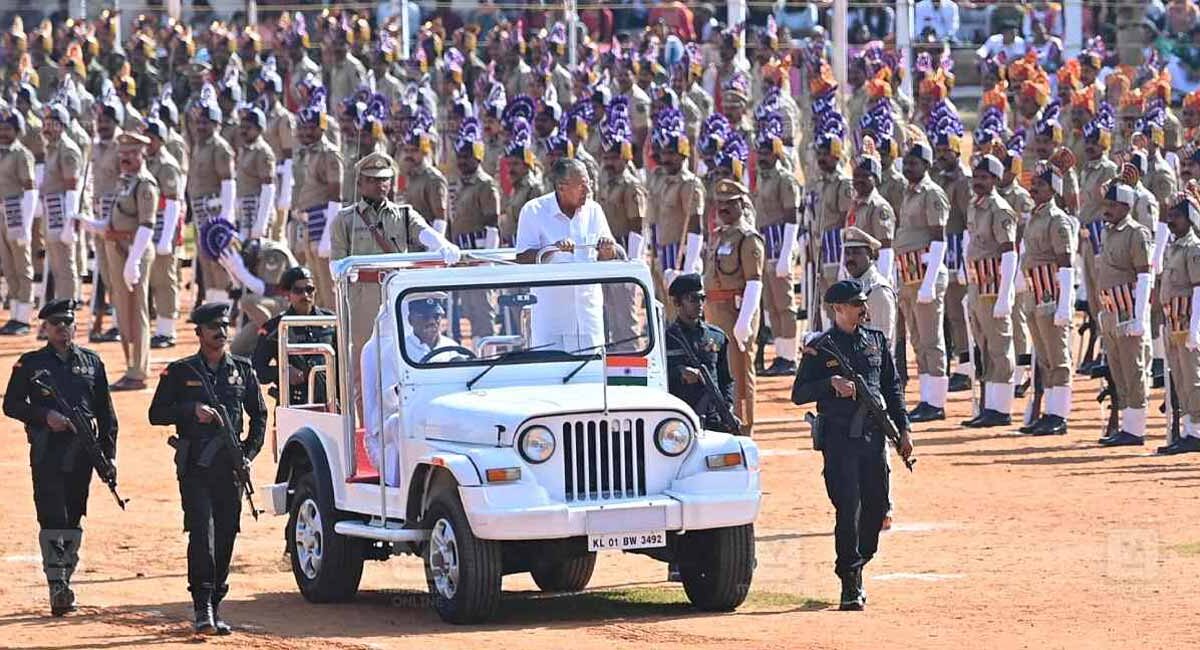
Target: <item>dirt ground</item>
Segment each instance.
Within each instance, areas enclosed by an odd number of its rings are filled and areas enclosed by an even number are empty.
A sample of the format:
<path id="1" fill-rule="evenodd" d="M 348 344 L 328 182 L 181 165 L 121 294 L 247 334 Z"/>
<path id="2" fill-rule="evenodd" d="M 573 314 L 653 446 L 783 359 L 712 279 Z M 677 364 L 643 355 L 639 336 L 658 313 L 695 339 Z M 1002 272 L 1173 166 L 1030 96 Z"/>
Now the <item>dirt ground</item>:
<path id="1" fill-rule="evenodd" d="M 284 518 L 243 519 L 225 615 L 240 631 L 234 637 L 197 640 L 190 633 L 190 607 L 185 578 L 185 537 L 166 429 L 148 426 L 146 414 L 152 390 L 118 394 L 120 486 L 131 502 L 121 513 L 98 481 L 93 484 L 81 566 L 74 583 L 82 609 L 66 618 L 50 619 L 36 536 L 26 441 L 19 424 L 5 419 L 0 438 L 0 462 L 5 496 L 0 505 L 0 648 L 119 648 L 151 645 L 159 647 L 376 648 L 431 641 L 441 647 L 605 648 L 630 642 L 640 648 L 740 647 L 745 648 L 1108 648 L 1187 648 L 1200 646 L 1200 620 L 1194 609 L 1200 594 L 1200 455 L 1154 458 L 1152 449 L 1163 441 L 1163 417 L 1154 412 L 1147 448 L 1097 448 L 1102 414 L 1093 400 L 1097 384 L 1076 378 L 1072 430 L 1066 437 L 1031 438 L 1000 430 L 968 431 L 957 424 L 971 409 L 969 393 L 953 394 L 948 420 L 916 427 L 917 470 L 893 473 L 896 524 L 881 542 L 881 554 L 867 567 L 868 612 L 837 612 L 838 583 L 833 573 L 832 511 L 800 411 L 788 403 L 788 379 L 761 380 L 757 440 L 763 451 L 764 500 L 757 526 L 758 567 L 749 601 L 735 614 L 705 615 L 690 609 L 680 586 L 665 582 L 665 567 L 641 556 L 604 555 L 587 593 L 543 598 L 526 575 L 508 576 L 501 611 L 491 624 L 468 628 L 444 625 L 427 606 L 420 563 L 413 556 L 368 564 L 357 602 L 339 605 L 312 606 L 299 595 L 282 551 Z M 37 345 L 32 336 L 0 340 L 2 387 L 18 354 Z M 153 369 L 194 350 L 194 337 L 185 333 L 174 350 L 153 351 Z M 119 343 L 98 345 L 114 378 L 123 368 Z M 269 452 L 255 466 L 256 484 L 267 484 L 274 473 Z"/>

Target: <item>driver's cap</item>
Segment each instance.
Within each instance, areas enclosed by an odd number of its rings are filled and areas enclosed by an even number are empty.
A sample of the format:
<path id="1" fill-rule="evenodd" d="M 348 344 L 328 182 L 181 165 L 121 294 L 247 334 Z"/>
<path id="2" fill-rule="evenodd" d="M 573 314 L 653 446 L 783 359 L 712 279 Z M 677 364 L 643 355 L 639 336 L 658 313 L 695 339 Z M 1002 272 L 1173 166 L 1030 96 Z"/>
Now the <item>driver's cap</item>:
<path id="1" fill-rule="evenodd" d="M 445 309 L 440 301 L 432 297 L 425 297 L 409 301 L 409 307 L 410 313 L 426 317 L 441 316 L 445 316 Z"/>

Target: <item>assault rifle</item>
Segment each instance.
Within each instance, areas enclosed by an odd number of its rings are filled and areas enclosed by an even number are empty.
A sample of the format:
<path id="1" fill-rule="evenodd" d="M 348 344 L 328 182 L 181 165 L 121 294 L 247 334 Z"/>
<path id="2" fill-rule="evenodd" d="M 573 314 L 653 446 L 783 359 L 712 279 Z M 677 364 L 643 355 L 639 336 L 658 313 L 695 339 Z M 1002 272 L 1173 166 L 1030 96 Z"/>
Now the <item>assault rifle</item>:
<path id="1" fill-rule="evenodd" d="M 120 496 L 117 490 L 116 467 L 111 459 L 105 454 L 100 445 L 99 436 L 91 416 L 83 412 L 79 406 L 70 404 L 63 398 L 56 385 L 50 372 L 46 370 L 37 370 L 30 379 L 31 383 L 49 395 L 54 401 L 58 412 L 68 419 L 72 430 L 82 445 L 98 475 L 108 488 L 120 508 L 124 510 L 128 501 Z"/>
<path id="2" fill-rule="evenodd" d="M 872 391 L 867 385 L 861 374 L 856 371 L 842 352 L 827 336 L 821 336 L 812 342 L 816 350 L 829 354 L 838 364 L 838 373 L 855 384 L 855 398 L 859 405 L 859 413 L 856 418 L 863 416 L 892 443 L 898 453 L 901 446 L 901 433 L 886 411 L 879 395 Z M 917 459 L 900 455 L 907 469 L 911 472 Z"/>
<path id="3" fill-rule="evenodd" d="M 742 425 L 721 393 L 715 379 L 705 365 L 701 363 L 687 343 L 676 335 L 669 334 L 685 352 L 689 365 L 697 369 L 700 373 L 708 402 L 714 404 L 720 423 L 729 433 L 740 434 Z M 705 414 L 699 414 L 703 420 Z"/>
<path id="4" fill-rule="evenodd" d="M 204 392 L 204 403 L 218 413 L 218 425 L 221 429 L 220 442 L 230 453 L 233 466 L 233 479 L 239 492 L 246 498 L 253 518 L 257 521 L 259 512 L 254 503 L 253 498 L 254 489 L 251 481 L 250 462 L 243 452 L 238 434 L 232 427 L 232 421 L 224 405 L 217 397 L 214 389 L 206 374 L 186 362 L 184 365 L 199 378 Z"/>

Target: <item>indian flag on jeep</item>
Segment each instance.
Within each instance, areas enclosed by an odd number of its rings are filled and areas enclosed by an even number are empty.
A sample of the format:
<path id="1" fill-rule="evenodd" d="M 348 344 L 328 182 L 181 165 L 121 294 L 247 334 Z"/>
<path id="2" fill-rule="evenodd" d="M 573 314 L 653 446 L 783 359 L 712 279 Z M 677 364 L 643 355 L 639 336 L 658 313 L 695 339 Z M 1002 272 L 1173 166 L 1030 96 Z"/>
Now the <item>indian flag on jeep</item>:
<path id="1" fill-rule="evenodd" d="M 614 356 L 605 356 L 606 384 L 612 386 L 648 386 L 647 372 L 648 366 L 648 357 Z"/>

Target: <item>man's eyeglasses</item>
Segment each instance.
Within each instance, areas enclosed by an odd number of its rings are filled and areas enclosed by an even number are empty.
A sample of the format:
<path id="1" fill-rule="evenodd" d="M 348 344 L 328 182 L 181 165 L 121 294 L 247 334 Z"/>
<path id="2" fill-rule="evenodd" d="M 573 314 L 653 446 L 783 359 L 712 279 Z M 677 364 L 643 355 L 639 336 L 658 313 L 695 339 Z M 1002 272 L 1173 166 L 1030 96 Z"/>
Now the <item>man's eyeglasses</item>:
<path id="1" fill-rule="evenodd" d="M 699 293 L 685 294 L 681 298 L 683 301 L 695 303 L 704 303 L 706 300 L 706 295 Z"/>
<path id="2" fill-rule="evenodd" d="M 302 287 L 292 287 L 291 293 L 295 295 L 311 295 L 315 294 L 316 290 L 316 286 L 306 286 Z"/>
<path id="3" fill-rule="evenodd" d="M 71 317 L 52 317 L 46 320 L 50 325 L 57 326 L 69 326 L 75 323 L 75 319 Z"/>

